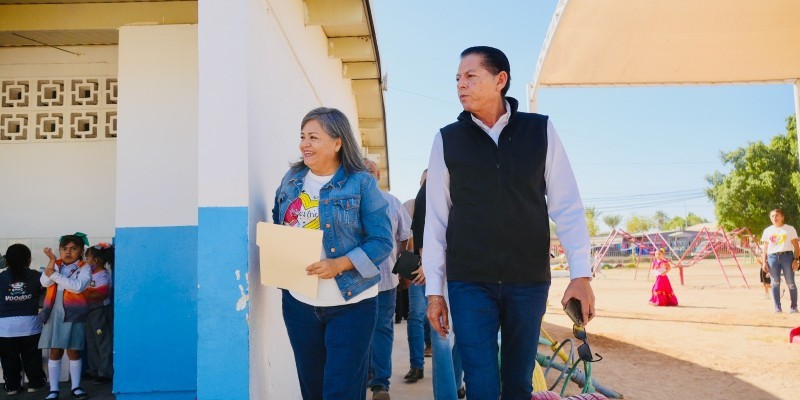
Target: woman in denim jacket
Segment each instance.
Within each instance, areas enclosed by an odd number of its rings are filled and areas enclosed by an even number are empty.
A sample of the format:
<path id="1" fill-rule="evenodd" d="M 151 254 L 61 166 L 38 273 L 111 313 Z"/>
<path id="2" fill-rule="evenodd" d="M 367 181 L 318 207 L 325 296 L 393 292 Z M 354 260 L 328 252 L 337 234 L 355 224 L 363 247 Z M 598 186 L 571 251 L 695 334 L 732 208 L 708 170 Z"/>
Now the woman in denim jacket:
<path id="1" fill-rule="evenodd" d="M 317 275 L 319 283 L 316 299 L 283 289 L 282 309 L 285 323 L 294 354 L 303 399 L 364 399 L 366 395 L 367 369 L 370 342 L 375 325 L 379 275 L 378 264 L 387 257 L 393 247 L 390 221 L 387 212 L 387 204 L 366 167 L 346 116 L 339 110 L 328 108 L 316 108 L 302 119 L 300 146 L 302 159 L 291 166 L 278 188 L 272 213 L 273 223 L 324 231 L 320 261 L 306 267 L 307 275 Z"/>

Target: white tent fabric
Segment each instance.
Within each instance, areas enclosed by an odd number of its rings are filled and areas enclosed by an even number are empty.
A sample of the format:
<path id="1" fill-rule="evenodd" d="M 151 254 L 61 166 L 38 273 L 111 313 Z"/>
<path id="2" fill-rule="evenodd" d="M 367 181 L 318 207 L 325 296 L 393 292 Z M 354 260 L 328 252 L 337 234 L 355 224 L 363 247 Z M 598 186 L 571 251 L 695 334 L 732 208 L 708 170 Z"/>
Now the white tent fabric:
<path id="1" fill-rule="evenodd" d="M 538 88 L 545 87 L 752 84 L 794 84 L 796 114 L 800 117 L 800 0 L 559 0 L 538 59 L 536 70 L 528 89 L 529 109 L 535 112 Z"/>

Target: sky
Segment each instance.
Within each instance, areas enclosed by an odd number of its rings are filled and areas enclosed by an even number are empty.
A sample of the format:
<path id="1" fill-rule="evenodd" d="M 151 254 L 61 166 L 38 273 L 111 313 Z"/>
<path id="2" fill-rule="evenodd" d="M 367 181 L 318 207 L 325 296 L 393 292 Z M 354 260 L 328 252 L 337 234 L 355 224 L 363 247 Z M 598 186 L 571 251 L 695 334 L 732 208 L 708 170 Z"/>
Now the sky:
<path id="1" fill-rule="evenodd" d="M 732 86 L 619 88 L 544 88 L 539 91 L 539 112 L 550 116 L 569 156 L 585 205 L 595 207 L 601 214 L 598 222 L 603 230 L 602 215 L 622 214 L 624 224 L 631 215 L 648 217 L 661 210 L 671 217 L 693 213 L 711 221 L 715 220 L 714 207 L 704 194 L 709 185 L 704 178 L 715 171 L 728 172 L 720 160 L 720 154 L 757 141 L 768 141 L 775 135 L 785 133 L 786 118 L 794 113 L 793 88 L 789 85 L 738 85 Z M 387 78 L 387 90 L 384 94 L 388 137 L 391 193 L 403 201 L 413 198 L 418 190 L 421 172 L 426 168 L 434 135 L 442 127 L 454 121 L 462 109 L 456 95 L 455 78 L 461 50 L 474 45 L 486 45 L 498 48 L 505 52 L 511 63 L 511 86 L 508 95 L 519 100 L 523 111 L 527 104 L 526 86 L 530 82 L 557 0 L 511 1 L 372 0 L 371 4 L 383 72 Z"/>

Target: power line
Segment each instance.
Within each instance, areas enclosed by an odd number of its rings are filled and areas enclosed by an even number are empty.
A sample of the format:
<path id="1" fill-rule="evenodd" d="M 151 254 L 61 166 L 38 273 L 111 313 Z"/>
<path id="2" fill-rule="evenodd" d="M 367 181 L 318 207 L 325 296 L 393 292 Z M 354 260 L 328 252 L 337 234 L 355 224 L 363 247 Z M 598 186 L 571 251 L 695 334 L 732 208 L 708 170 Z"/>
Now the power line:
<path id="1" fill-rule="evenodd" d="M 688 189 L 675 191 L 640 194 L 596 197 L 588 197 L 584 199 L 584 203 L 591 203 L 593 207 L 602 212 L 609 212 L 645 208 L 683 202 L 706 197 L 705 190 L 701 189 Z"/>
<path id="2" fill-rule="evenodd" d="M 389 86 L 388 89 L 404 93 L 429 99 L 453 105 L 459 105 L 461 104 L 454 101 L 441 99 L 439 98 L 411 91 L 398 88 L 393 86 Z"/>
<path id="3" fill-rule="evenodd" d="M 694 196 L 690 197 L 678 198 L 667 200 L 640 203 L 618 204 L 610 206 L 596 206 L 597 209 L 603 212 L 618 211 L 634 209 L 646 208 L 661 205 L 672 204 L 705 197 L 706 196 Z"/>
<path id="4" fill-rule="evenodd" d="M 665 192 L 660 192 L 640 194 L 630 194 L 612 196 L 594 197 L 593 198 L 587 197 L 583 199 L 597 200 L 616 199 L 625 198 L 654 197 L 665 195 L 674 195 L 696 193 L 700 193 L 704 191 L 704 189 L 684 189 L 686 190 L 681 190 Z"/>

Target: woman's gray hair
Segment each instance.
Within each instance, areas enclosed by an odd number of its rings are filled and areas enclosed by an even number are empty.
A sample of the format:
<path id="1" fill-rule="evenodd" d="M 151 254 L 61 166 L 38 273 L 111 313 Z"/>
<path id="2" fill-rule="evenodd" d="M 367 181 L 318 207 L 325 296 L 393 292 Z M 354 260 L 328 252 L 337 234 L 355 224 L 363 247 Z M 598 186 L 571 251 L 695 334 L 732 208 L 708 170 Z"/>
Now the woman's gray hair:
<path id="1" fill-rule="evenodd" d="M 323 130 L 333 139 L 340 138 L 342 141 L 342 147 L 338 153 L 339 161 L 346 172 L 351 173 L 358 171 L 369 171 L 363 160 L 361 152 L 361 146 L 357 143 L 350 124 L 345 114 L 334 108 L 320 107 L 312 110 L 302 119 L 301 128 L 308 122 L 312 120 L 316 121 L 321 125 Z M 306 167 L 302 158 L 298 161 L 291 164 L 291 170 L 298 170 Z"/>

